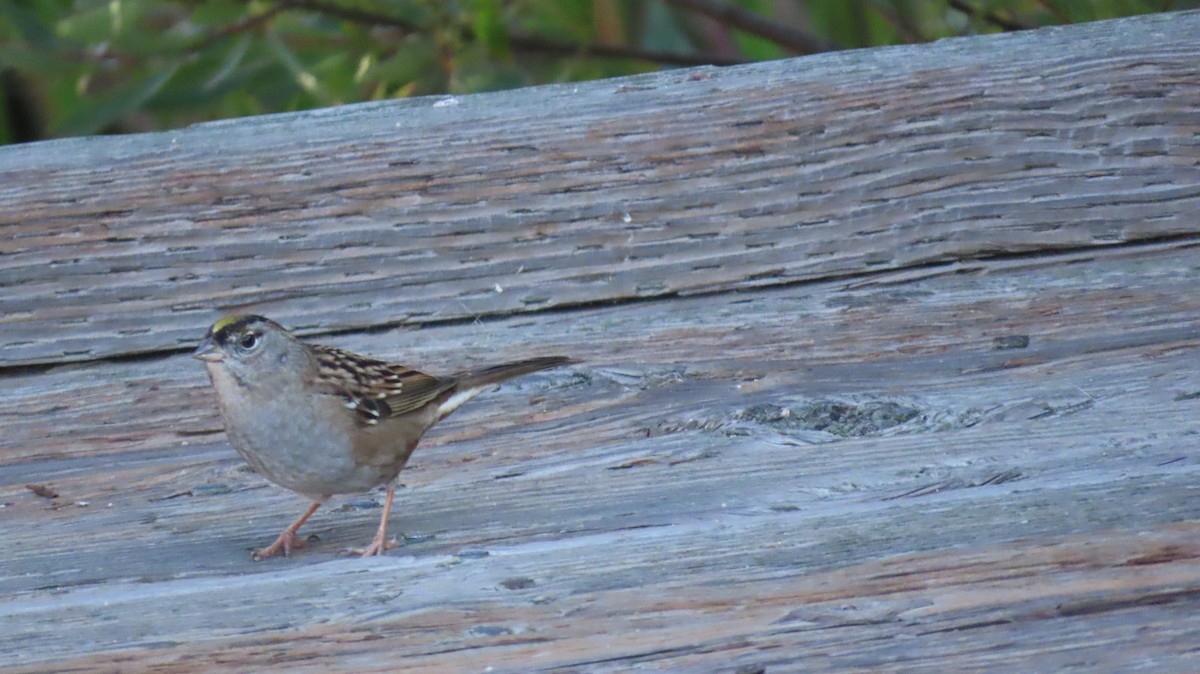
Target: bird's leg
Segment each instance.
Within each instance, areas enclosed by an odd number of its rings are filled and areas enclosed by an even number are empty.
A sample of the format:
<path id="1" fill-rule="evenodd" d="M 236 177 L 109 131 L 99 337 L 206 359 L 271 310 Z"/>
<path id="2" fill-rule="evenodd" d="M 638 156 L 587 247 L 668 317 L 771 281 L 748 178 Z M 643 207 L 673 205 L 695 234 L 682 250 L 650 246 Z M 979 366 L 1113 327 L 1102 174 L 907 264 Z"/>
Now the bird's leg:
<path id="1" fill-rule="evenodd" d="M 315 502 L 310 505 L 306 512 L 285 529 L 271 545 L 253 553 L 252 559 L 257 562 L 281 553 L 287 558 L 292 550 L 301 548 L 306 545 L 306 541 L 296 537 L 296 532 L 316 511 L 320 507 L 321 503 Z"/>
<path id="2" fill-rule="evenodd" d="M 379 527 L 371 543 L 364 549 L 351 549 L 351 552 L 357 553 L 364 557 L 382 555 L 386 550 L 397 547 L 397 542 L 387 540 L 387 527 L 394 498 L 395 490 L 394 484 L 389 484 L 387 490 Z"/>

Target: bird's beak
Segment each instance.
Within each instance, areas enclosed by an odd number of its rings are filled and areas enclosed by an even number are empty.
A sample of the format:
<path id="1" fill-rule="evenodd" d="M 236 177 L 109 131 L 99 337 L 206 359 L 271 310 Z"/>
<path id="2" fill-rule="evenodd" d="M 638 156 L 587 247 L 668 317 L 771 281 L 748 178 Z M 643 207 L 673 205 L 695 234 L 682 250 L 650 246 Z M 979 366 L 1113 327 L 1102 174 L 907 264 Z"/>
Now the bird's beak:
<path id="1" fill-rule="evenodd" d="M 224 356 L 224 352 L 217 347 L 210 334 L 202 341 L 192 354 L 192 357 L 207 362 L 217 362 L 223 360 Z"/>

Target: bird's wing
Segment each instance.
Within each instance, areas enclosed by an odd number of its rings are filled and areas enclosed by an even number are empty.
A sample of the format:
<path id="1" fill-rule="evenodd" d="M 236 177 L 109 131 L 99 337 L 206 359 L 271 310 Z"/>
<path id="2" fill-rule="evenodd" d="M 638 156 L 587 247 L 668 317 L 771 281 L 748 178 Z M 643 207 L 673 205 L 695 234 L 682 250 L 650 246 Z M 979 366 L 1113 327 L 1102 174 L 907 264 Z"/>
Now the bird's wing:
<path id="1" fill-rule="evenodd" d="M 393 363 L 367 358 L 333 347 L 313 346 L 319 369 L 319 379 L 326 391 L 344 398 L 346 407 L 354 412 L 362 423 L 372 425 L 383 419 L 397 416 L 420 409 L 457 384 L 456 378 L 439 378 Z"/>

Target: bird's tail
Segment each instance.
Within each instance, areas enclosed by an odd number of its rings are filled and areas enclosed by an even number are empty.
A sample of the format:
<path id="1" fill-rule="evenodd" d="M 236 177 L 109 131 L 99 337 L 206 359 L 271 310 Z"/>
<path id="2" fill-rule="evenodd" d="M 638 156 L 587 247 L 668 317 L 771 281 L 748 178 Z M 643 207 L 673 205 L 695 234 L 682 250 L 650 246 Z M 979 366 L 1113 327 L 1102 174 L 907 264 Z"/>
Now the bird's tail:
<path id="1" fill-rule="evenodd" d="M 490 386 L 523 375 L 560 366 L 579 362 L 578 360 L 566 357 L 552 356 L 529 359 L 462 372 L 452 376 L 458 383 L 451 389 L 452 393 L 443 400 L 438 409 L 436 418 L 440 420 L 454 411 L 463 404 L 484 391 Z"/>
<path id="2" fill-rule="evenodd" d="M 499 383 L 520 376 L 534 372 L 578 362 L 573 358 L 553 356 L 536 358 L 502 364 L 456 374 L 455 378 L 459 381 L 459 390 L 481 387 Z"/>

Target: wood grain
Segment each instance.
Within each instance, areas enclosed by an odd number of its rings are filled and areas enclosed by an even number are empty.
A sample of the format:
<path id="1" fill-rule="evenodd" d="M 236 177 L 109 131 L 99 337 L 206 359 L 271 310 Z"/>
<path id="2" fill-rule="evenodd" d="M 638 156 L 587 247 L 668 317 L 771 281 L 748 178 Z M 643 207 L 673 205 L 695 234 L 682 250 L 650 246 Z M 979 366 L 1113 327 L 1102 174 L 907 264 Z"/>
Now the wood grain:
<path id="1" fill-rule="evenodd" d="M 203 125 L 159 134 L 60 141 L 0 151 L 3 276 L 0 280 L 0 364 L 35 364 L 179 350 L 193 343 L 222 308 L 255 307 L 309 333 L 479 317 L 872 273 L 1004 254 L 1078 249 L 1193 235 L 1200 199 L 1200 76 L 1195 65 L 1200 19 L 1191 13 L 1051 31 L 833 54 L 726 69 L 698 69 L 645 77 L 467 97 L 366 105 Z"/>
<path id="2" fill-rule="evenodd" d="M 16 672 L 561 672 L 1198 671 L 1200 520 L 1196 421 L 1200 403 L 1200 255 L 1194 208 L 1200 176 L 1194 48 L 1200 13 L 1002 36 L 460 99 L 456 106 L 414 101 L 206 125 L 175 134 L 67 141 L 0 150 L 3 196 L 30 215 L 5 207 L 3 355 L 0 390 L 0 669 Z M 405 546 L 375 561 L 340 556 L 375 532 L 380 495 L 347 498 L 318 513 L 303 531 L 316 538 L 297 556 L 255 564 L 248 558 L 305 507 L 245 468 L 226 444 L 202 368 L 182 351 L 218 306 L 245 301 L 327 343 L 441 372 L 528 355 L 572 354 L 585 363 L 512 381 L 467 406 L 430 433 L 402 475 L 392 527 L 406 534 Z M 1053 166 L 1026 162 L 1053 145 Z"/>
<path id="3" fill-rule="evenodd" d="M 768 663 L 771 671 L 801 671 L 799 653 L 872 670 L 901 657 L 890 647 L 868 643 L 911 635 L 910 666 L 939 662 L 985 669 L 1012 658 L 1039 667 L 1065 659 L 1051 644 L 1072 643 L 1085 655 L 1132 648 L 1142 624 L 1173 625 L 1170 635 L 1138 646 L 1143 653 L 1187 663 L 1197 565 L 1194 436 L 1197 391 L 1195 311 L 1194 248 L 1151 246 L 1072 265 L 1050 258 L 1011 274 L 976 271 L 896 284 L 827 284 L 592 309 L 583 328 L 546 313 L 476 325 L 344 337 L 338 344 L 386 356 L 396 347 L 424 362 L 448 361 L 463 350 L 528 334 L 588 359 L 588 367 L 516 381 L 445 422 L 404 472 L 397 526 L 413 538 L 405 549 L 378 563 L 336 557 L 336 551 L 371 536 L 376 501 L 354 499 L 357 509 L 319 514 L 309 529 L 321 539 L 294 559 L 255 565 L 247 557 L 303 506 L 243 469 L 218 434 L 191 435 L 217 424 L 197 367 L 183 356 L 147 362 L 97 364 L 16 381 L 31 397 L 80 390 L 79 408 L 102 407 L 113 394 L 78 384 L 118 369 L 139 385 L 121 388 L 106 420 L 127 435 L 106 445 L 81 428 L 64 427 L 55 454 L 26 456 L 8 445 L 0 495 L 6 517 L 25 524 L 8 530 L 0 651 L 13 666 L 35 651 L 42 671 L 63 668 L 184 671 L 217 648 L 228 671 L 290 665 L 383 671 L 397 656 L 433 671 L 502 664 L 498 671 L 522 671 L 522 657 L 574 671 L 618 671 L 636 664 L 662 671 Z M 899 595 L 860 581 L 911 564 Z M 47 475 L 61 498 L 47 503 L 23 487 Z M 956 655 L 956 641 L 969 629 L 973 642 L 997 649 Z M 996 337 L 1029 336 L 1026 349 L 995 349 Z M 1038 634 L 1020 654 L 1002 645 L 1018 633 Z M 153 399 L 140 393 L 181 375 L 183 383 Z M 899 424 L 888 405 L 917 412 Z M 1098 546 L 1111 555 L 1076 562 Z"/>

